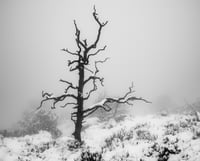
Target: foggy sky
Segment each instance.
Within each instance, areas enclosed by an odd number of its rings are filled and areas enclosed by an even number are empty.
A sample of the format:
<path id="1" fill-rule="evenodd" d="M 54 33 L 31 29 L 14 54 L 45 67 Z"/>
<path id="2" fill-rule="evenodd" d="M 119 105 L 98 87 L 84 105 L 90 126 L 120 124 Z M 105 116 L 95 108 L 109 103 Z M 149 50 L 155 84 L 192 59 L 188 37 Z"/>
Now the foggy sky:
<path id="1" fill-rule="evenodd" d="M 59 49 L 66 48 L 75 50 L 73 19 L 76 19 L 78 25 L 81 31 L 82 39 L 86 38 L 91 42 L 95 38 L 98 27 L 92 17 L 93 5 L 95 4 L 99 16 L 102 21 L 108 20 L 109 22 L 103 30 L 100 42 L 98 47 L 108 46 L 105 52 L 101 53 L 98 58 L 110 57 L 110 60 L 100 67 L 101 71 L 100 74 L 105 77 L 105 88 L 100 90 L 111 96 L 118 96 L 126 91 L 133 80 L 135 86 L 136 94 L 152 101 L 155 101 L 163 95 L 167 95 L 177 104 L 181 104 L 185 98 L 191 102 L 200 96 L 200 72 L 199 68 L 200 54 L 200 1 L 196 0 L 112 0 L 58 0 L 17 0 L 0 0 L 0 79 L 0 127 L 5 127 L 15 121 L 20 115 L 22 110 L 31 106 L 38 106 L 42 90 L 57 93 L 62 92 L 64 87 L 59 81 L 60 78 L 77 81 L 73 73 L 69 73 L 67 67 L 67 61 L 70 57 L 64 53 Z"/>

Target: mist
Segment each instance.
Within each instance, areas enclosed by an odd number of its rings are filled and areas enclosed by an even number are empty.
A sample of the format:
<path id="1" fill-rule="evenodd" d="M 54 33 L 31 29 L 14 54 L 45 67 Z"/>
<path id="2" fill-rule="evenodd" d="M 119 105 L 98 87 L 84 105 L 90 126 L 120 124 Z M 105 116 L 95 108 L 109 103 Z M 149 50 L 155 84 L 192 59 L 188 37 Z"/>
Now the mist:
<path id="1" fill-rule="evenodd" d="M 53 0 L 33 1 L 20 0 L 16 1 L 8 0 L 2 0 L 0 3 L 0 71 L 1 78 L 0 89 L 0 128 L 5 128 L 13 124 L 20 118 L 23 111 L 28 108 L 35 108 L 39 105 L 42 90 L 55 93 L 61 93 L 64 89 L 64 85 L 59 82 L 60 77 L 61 78 L 76 82 L 77 80 L 75 73 L 70 73 L 67 68 L 67 61 L 71 58 L 59 49 L 66 48 L 72 50 L 76 49 L 74 38 L 74 30 L 73 20 L 75 19 L 81 31 L 82 38 L 87 38 L 90 42 L 95 38 L 97 27 L 92 17 L 93 5 L 95 5 L 101 19 L 109 21 L 102 34 L 99 47 L 107 46 L 106 51 L 100 54 L 98 58 L 110 57 L 109 61 L 104 64 L 100 67 L 100 73 L 105 79 L 105 85 L 87 105 L 94 103 L 100 94 L 104 92 L 107 96 L 118 96 L 126 92 L 132 81 L 133 82 L 136 96 L 141 96 L 153 102 L 151 105 L 145 104 L 135 104 L 133 110 L 134 114 L 142 114 L 150 112 L 156 103 L 165 96 L 173 103 L 166 102 L 166 106 L 170 106 L 177 107 L 183 105 L 185 100 L 192 102 L 200 97 L 200 88 L 199 84 L 200 80 L 199 62 L 200 58 L 200 10 L 199 12 L 200 2 L 197 0 L 180 0 L 174 1 L 146 0 L 140 1 L 135 0 L 105 1 L 89 0 L 81 1 L 63 0 L 57 1 Z M 64 109 L 57 109 L 61 111 Z"/>

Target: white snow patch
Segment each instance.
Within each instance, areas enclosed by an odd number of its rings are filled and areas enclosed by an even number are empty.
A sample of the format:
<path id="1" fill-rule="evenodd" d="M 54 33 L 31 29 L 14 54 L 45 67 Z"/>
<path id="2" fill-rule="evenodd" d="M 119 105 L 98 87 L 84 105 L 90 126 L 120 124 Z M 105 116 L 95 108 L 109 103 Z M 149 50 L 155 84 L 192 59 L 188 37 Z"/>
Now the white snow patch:
<path id="1" fill-rule="evenodd" d="M 74 139 L 70 136 L 64 135 L 54 140 L 48 132 L 42 131 L 38 134 L 30 136 L 30 135 L 22 137 L 5 138 L 1 137 L 0 148 L 0 161 L 26 161 L 26 159 L 29 161 L 73 161 L 80 157 L 82 150 L 88 148 L 91 154 L 97 152 L 102 154 L 102 156 L 105 161 L 117 161 L 122 159 L 127 160 L 134 160 L 155 161 L 164 156 L 168 157 L 168 161 L 180 161 L 184 160 L 191 161 L 200 161 L 200 122 L 193 116 L 180 114 L 163 116 L 158 115 L 154 115 L 135 117 L 126 117 L 122 122 L 116 122 L 113 118 L 106 122 L 100 122 L 98 118 L 88 118 L 84 124 L 85 128 L 82 133 L 82 137 L 85 143 L 82 148 L 76 148 Z M 163 153 L 165 149 L 167 153 Z"/>

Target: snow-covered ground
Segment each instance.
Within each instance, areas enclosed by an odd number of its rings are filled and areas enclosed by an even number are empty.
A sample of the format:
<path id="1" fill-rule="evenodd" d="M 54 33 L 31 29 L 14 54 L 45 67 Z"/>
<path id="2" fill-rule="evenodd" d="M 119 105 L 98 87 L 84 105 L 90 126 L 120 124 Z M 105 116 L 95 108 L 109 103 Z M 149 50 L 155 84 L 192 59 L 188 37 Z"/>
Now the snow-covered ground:
<path id="1" fill-rule="evenodd" d="M 172 114 L 167 116 L 155 115 L 136 117 L 119 117 L 116 119 L 110 119 L 109 121 L 101 122 L 96 118 L 89 118 L 85 124 L 85 127 L 82 133 L 82 137 L 85 142 L 81 148 L 73 138 L 65 136 L 62 136 L 54 140 L 48 132 L 42 131 L 38 134 L 29 136 L 14 138 L 6 138 L 0 137 L 0 161 L 79 161 L 84 160 L 88 161 L 93 159 L 93 161 L 162 161 L 200 161 L 200 123 L 196 115 Z"/>

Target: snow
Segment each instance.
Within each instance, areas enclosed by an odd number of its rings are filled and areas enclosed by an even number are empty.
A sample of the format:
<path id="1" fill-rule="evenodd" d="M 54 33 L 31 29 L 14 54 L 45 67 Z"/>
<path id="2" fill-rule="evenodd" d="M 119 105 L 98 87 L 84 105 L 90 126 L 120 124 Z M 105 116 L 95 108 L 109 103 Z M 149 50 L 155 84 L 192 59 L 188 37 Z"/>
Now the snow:
<path id="1" fill-rule="evenodd" d="M 77 161 L 81 160 L 81 154 L 86 153 L 87 155 L 101 155 L 105 161 L 129 161 L 133 160 L 140 161 L 156 161 L 160 160 L 167 161 L 200 161 L 200 123 L 195 115 L 179 114 L 173 114 L 169 115 L 152 115 L 136 117 L 126 116 L 123 121 L 118 122 L 113 118 L 108 121 L 102 122 L 96 117 L 92 117 L 87 119 L 84 125 L 84 129 L 82 133 L 82 137 L 85 143 L 80 147 L 75 140 L 71 137 L 63 135 L 55 140 L 47 131 L 41 131 L 37 134 L 20 137 L 5 138 L 1 136 L 0 141 L 0 161 Z"/>

